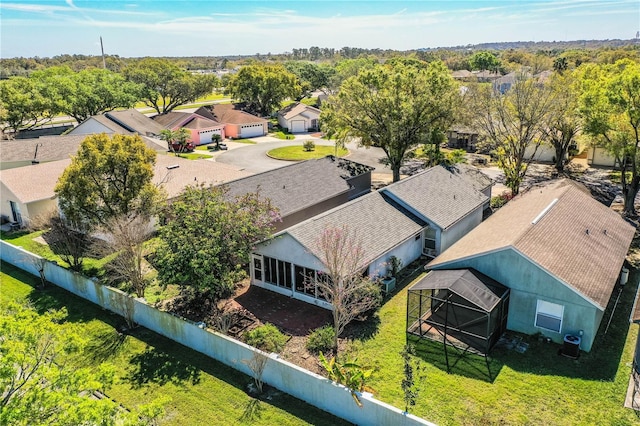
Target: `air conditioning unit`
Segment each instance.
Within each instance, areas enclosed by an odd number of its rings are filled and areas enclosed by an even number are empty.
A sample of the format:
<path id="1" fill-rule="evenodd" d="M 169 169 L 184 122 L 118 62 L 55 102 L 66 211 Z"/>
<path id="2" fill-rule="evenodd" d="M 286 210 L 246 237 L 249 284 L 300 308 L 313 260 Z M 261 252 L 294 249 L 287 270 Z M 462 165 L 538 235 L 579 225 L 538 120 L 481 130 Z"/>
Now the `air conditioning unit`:
<path id="1" fill-rule="evenodd" d="M 562 355 L 574 359 L 578 359 L 580 352 L 580 348 L 581 338 L 580 336 L 570 335 L 568 334 L 564 336 L 563 342 L 563 346 L 561 351 Z"/>
<path id="2" fill-rule="evenodd" d="M 392 277 L 383 277 L 380 282 L 381 282 L 382 290 L 385 294 L 387 294 L 394 290 L 396 285 L 396 278 Z"/>
<path id="3" fill-rule="evenodd" d="M 429 257 L 435 258 L 437 255 L 436 251 L 435 249 L 425 248 L 424 251 L 424 255 L 428 256 Z"/>

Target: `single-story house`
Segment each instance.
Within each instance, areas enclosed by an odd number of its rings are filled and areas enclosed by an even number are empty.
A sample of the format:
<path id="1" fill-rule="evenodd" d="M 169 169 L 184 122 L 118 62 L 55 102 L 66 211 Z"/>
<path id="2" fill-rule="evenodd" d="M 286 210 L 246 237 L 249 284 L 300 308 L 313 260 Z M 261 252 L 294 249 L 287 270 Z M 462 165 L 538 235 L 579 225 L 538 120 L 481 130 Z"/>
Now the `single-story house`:
<path id="1" fill-rule="evenodd" d="M 153 117 L 154 121 L 160 124 L 167 129 L 174 131 L 183 128 L 187 128 L 191 134 L 189 141 L 196 145 L 200 145 L 207 144 L 212 142 L 212 135 L 217 134 L 221 139 L 225 139 L 224 125 L 212 119 L 200 115 L 194 112 L 190 113 L 175 111 L 162 115 L 157 115 Z"/>
<path id="2" fill-rule="evenodd" d="M 371 184 L 371 167 L 345 159 L 328 156 L 320 159 L 304 161 L 229 182 L 225 185 L 228 189 L 231 196 L 237 196 L 253 192 L 259 191 L 262 196 L 270 199 L 273 204 L 279 210 L 281 221 L 276 223 L 276 231 L 279 231 L 370 192 Z"/>
<path id="3" fill-rule="evenodd" d="M 468 182 L 474 190 L 483 194 L 486 196 L 486 200 L 482 209 L 487 210 L 490 206 L 490 201 L 492 194 L 492 188 L 495 182 L 491 178 L 476 167 L 470 165 L 465 163 L 460 163 L 453 165 L 448 168 L 452 173 L 457 174 Z"/>
<path id="4" fill-rule="evenodd" d="M 555 149 L 552 145 L 546 144 L 541 144 L 535 149 L 533 145 L 528 146 L 525 150 L 524 157 L 526 159 L 531 159 L 534 161 L 538 162 L 555 163 L 555 158 L 556 154 Z M 568 151 L 565 155 L 565 160 L 568 159 Z M 535 156 L 534 153 L 534 148 L 535 150 Z"/>
<path id="5" fill-rule="evenodd" d="M 447 132 L 447 147 L 454 149 L 463 149 L 468 152 L 476 152 L 477 148 L 478 138 L 478 134 L 474 131 L 468 128 L 458 126 L 451 129 Z"/>
<path id="6" fill-rule="evenodd" d="M 236 104 L 215 104 L 195 110 L 197 114 L 223 124 L 226 137 L 235 139 L 257 137 L 266 135 L 268 132 L 268 121 L 264 119 L 243 111 Z"/>
<path id="7" fill-rule="evenodd" d="M 299 102 L 295 102 L 280 110 L 277 115 L 278 122 L 281 127 L 286 129 L 291 133 L 301 133 L 319 129 L 319 119 L 321 111 L 317 108 Z"/>
<path id="8" fill-rule="evenodd" d="M 484 206 L 490 199 L 479 190 L 480 184 L 471 184 L 475 179 L 461 173 L 462 167 L 449 169 L 442 166 L 436 166 L 381 189 L 384 194 L 427 224 L 425 229 L 423 239 L 424 244 L 423 249 L 424 253 L 434 257 L 446 249 L 468 232 L 482 222 Z"/>
<path id="9" fill-rule="evenodd" d="M 579 336 L 580 347 L 587 352 L 591 349 L 606 307 L 616 286 L 621 269 L 635 231 L 619 214 L 593 199 L 582 185 L 566 179 L 562 179 L 532 188 L 512 200 L 427 265 L 432 270 L 473 269 L 508 287 L 510 294 L 507 329 L 528 334 L 541 333 L 560 344 L 566 335 Z"/>
<path id="10" fill-rule="evenodd" d="M 589 166 L 594 166 L 609 167 L 611 168 L 620 166 L 620 162 L 603 147 L 596 146 L 592 146 L 587 149 L 587 162 Z"/>
<path id="11" fill-rule="evenodd" d="M 164 127 L 150 118 L 135 109 L 130 109 L 119 111 L 112 111 L 99 115 L 92 116 L 81 123 L 68 133 L 70 135 L 86 135 L 99 133 L 114 134 L 124 134 L 126 135 L 137 134 L 141 136 L 159 136 Z"/>
<path id="12" fill-rule="evenodd" d="M 81 143 L 87 136 L 83 134 L 74 134 L 70 135 L 50 136 L 42 136 L 38 138 L 0 141 L 0 170 L 53 161 L 68 159 L 77 152 Z M 148 137 L 142 136 L 143 140 L 148 147 L 156 151 L 166 151 L 166 145 L 156 139 Z"/>
<path id="13" fill-rule="evenodd" d="M 382 276 L 386 274 L 391 257 L 396 257 L 406 266 L 424 253 L 434 254 L 442 247 L 447 247 L 482 221 L 482 209 L 486 196 L 476 191 L 464 179 L 441 166 L 437 166 L 377 191 L 365 195 L 278 232 L 271 238 L 256 247 L 250 267 L 252 284 L 265 288 L 329 309 L 330 305 L 319 297 L 316 290 L 304 285 L 305 277 L 325 270 L 317 240 L 326 228 L 346 226 L 361 241 L 364 252 L 362 268 L 370 276 Z"/>
<path id="14" fill-rule="evenodd" d="M 28 220 L 57 208 L 57 199 L 54 189 L 58 179 L 71 162 L 71 158 L 67 159 L 37 164 L 0 171 L 0 214 L 21 225 L 27 224 Z M 247 173 L 222 163 L 213 163 L 209 161 L 193 161 L 169 155 L 157 155 L 153 181 L 164 188 L 169 198 L 173 198 L 181 193 L 186 186 L 195 184 L 216 185 L 246 176 Z"/>

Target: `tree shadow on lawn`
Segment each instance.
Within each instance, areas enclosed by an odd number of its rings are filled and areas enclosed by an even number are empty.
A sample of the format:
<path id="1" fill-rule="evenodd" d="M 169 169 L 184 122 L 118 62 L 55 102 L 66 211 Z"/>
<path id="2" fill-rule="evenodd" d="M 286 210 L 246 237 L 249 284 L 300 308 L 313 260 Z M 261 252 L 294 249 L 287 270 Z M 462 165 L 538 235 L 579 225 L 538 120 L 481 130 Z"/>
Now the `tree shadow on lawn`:
<path id="1" fill-rule="evenodd" d="M 184 383 L 188 383 L 192 385 L 197 385 L 201 379 L 201 371 L 195 366 L 187 362 L 183 362 L 161 350 L 147 346 L 144 352 L 135 355 L 129 359 L 131 367 L 125 380 L 131 383 L 132 388 L 139 389 L 148 384 L 153 383 L 162 386 L 171 383 L 175 385 L 180 385 Z"/>
<path id="2" fill-rule="evenodd" d="M 559 376 L 597 381 L 614 381 L 619 368 L 629 329 L 629 318 L 637 288 L 638 272 L 634 270 L 627 285 L 621 288 L 622 293 L 617 306 L 613 310 L 620 287 L 616 288 L 605 312 L 590 353 L 581 351 L 578 359 L 572 359 L 561 355 L 562 344 L 548 343 L 534 336 L 521 335 L 517 333 L 508 332 L 509 334 L 521 336 L 523 342 L 529 345 L 526 351 L 522 353 L 504 348 L 494 347 L 490 354 L 490 365 L 494 380 L 505 365 L 516 371 L 537 375 Z M 443 371 L 447 370 L 445 357 L 442 343 L 419 339 L 409 335 L 408 342 L 414 343 L 419 357 Z M 468 354 L 449 372 L 487 381 L 487 370 L 484 357 Z M 455 351 L 449 348 L 450 358 L 450 366 L 455 360 Z M 613 311 L 613 317 L 608 329 L 604 332 Z M 484 371 L 484 379 L 480 373 Z"/>

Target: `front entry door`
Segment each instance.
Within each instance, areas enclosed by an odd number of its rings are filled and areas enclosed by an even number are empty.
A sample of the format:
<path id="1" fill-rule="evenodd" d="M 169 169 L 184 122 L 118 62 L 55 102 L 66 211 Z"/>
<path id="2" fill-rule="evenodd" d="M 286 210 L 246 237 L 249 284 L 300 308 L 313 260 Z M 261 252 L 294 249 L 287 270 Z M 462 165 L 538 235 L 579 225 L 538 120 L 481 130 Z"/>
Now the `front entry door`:
<path id="1" fill-rule="evenodd" d="M 12 201 L 10 201 L 10 205 L 12 214 L 13 222 L 20 224 L 22 223 L 20 210 L 16 202 Z"/>

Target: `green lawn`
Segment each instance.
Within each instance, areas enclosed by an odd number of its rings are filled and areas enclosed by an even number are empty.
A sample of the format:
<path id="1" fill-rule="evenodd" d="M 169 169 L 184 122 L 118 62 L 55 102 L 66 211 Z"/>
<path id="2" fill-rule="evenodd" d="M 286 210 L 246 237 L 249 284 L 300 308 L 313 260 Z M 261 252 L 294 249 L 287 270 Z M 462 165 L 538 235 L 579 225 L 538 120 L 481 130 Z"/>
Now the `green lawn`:
<path id="1" fill-rule="evenodd" d="M 61 257 L 53 252 L 48 245 L 38 241 L 38 237 L 41 237 L 45 231 L 27 232 L 29 231 L 19 231 L 17 232 L 0 233 L 0 239 L 4 240 L 16 246 L 18 246 L 49 260 L 57 262 L 61 266 L 68 268 L 69 264 L 63 261 Z M 104 271 L 104 266 L 112 257 L 108 256 L 101 258 L 85 257 L 83 263 L 83 274 L 90 277 L 101 276 Z"/>
<path id="2" fill-rule="evenodd" d="M 411 412 L 439 425 L 477 425 L 481 424 L 512 425 L 528 424 L 565 425 L 587 424 L 600 425 L 638 425 L 638 416 L 631 410 L 623 408 L 638 327 L 634 325 L 630 327 L 628 321 L 639 274 L 635 272 L 623 292 L 607 334 L 602 332 L 609 319 L 612 306 L 605 313 L 601 328 L 591 352 L 582 354 L 577 361 L 557 355 L 560 345 L 538 342 L 536 338 L 524 337 L 531 347 L 523 354 L 513 351 L 495 350 L 490 363 L 496 380 L 489 382 L 484 358 L 469 356 L 460 361 L 449 375 L 447 371 L 442 344 L 419 342 L 417 346 L 419 356 L 427 367 L 427 376 L 422 386 L 417 405 Z M 373 323 L 375 330 L 353 343 L 350 351 L 357 356 L 359 364 L 377 369 L 370 383 L 377 398 L 398 407 L 404 407 L 403 396 L 400 385 L 403 375 L 402 360 L 398 354 L 405 344 L 406 298 L 408 284 L 383 305 Z"/>
<path id="3" fill-rule="evenodd" d="M 334 146 L 316 145 L 314 151 L 305 151 L 301 145 L 293 145 L 274 149 L 267 152 L 268 156 L 276 159 L 293 161 L 297 161 L 320 158 L 330 155 L 336 155 L 336 149 Z M 340 157 L 344 157 L 350 152 L 345 149 L 339 149 L 337 155 Z"/>
<path id="4" fill-rule="evenodd" d="M 279 139 L 286 140 L 291 140 L 295 139 L 295 136 L 291 134 L 286 133 L 282 131 L 278 131 L 271 134 L 271 136 L 272 136 Z"/>
<path id="5" fill-rule="evenodd" d="M 203 151 L 199 150 L 197 151 L 199 152 L 183 153 L 175 154 L 176 156 L 190 160 L 197 160 L 211 158 L 212 156 L 213 155 L 205 154 Z"/>
<path id="6" fill-rule="evenodd" d="M 347 424 L 339 419 L 285 394 L 275 393 L 270 400 L 257 400 L 244 393 L 245 385 L 251 381 L 249 377 L 207 357 L 141 327 L 128 335 L 120 335 L 115 329 L 124 322 L 121 318 L 54 286 L 42 291 L 37 291 L 33 288 L 37 283 L 35 278 L 8 264 L 2 263 L 0 275 L 1 281 L 0 303 L 4 304 L 12 300 L 32 304 L 38 311 L 65 306 L 69 313 L 68 321 L 79 323 L 90 340 L 90 351 L 84 354 L 83 365 L 98 365 L 104 361 L 116 366 L 118 372 L 114 385 L 107 392 L 108 396 L 129 409 L 167 396 L 171 401 L 165 404 L 166 416 L 160 421 L 160 425 L 231 425 L 240 424 L 263 425 L 334 425 Z"/>

